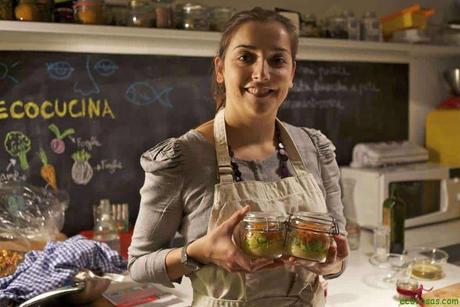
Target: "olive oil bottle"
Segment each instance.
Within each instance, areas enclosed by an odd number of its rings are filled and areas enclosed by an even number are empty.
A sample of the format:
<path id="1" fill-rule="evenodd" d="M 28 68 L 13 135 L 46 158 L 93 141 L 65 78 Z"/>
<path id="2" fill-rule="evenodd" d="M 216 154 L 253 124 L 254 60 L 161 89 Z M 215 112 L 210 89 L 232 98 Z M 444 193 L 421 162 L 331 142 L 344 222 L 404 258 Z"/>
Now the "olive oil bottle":
<path id="1" fill-rule="evenodd" d="M 390 194 L 388 198 L 384 201 L 383 206 L 383 224 L 389 227 L 390 231 L 390 253 L 396 253 L 401 254 L 404 250 L 404 234 L 405 228 L 406 204 L 398 195 L 397 190 L 397 186 L 394 184 L 390 184 Z"/>

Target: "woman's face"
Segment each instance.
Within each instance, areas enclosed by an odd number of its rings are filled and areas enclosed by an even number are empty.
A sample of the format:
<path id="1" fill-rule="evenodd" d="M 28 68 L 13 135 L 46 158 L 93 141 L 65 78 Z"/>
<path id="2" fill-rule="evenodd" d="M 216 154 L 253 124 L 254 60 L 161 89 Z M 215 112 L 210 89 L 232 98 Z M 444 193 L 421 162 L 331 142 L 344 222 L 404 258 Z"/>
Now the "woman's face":
<path id="1" fill-rule="evenodd" d="M 291 88 L 296 65 L 292 61 L 290 37 L 283 25 L 276 21 L 264 22 L 254 22 L 250 21 L 240 26 L 236 31 L 227 48 L 224 60 L 217 57 L 215 61 L 217 82 L 225 84 L 226 92 L 226 108 L 230 108 L 241 115 L 247 114 L 252 116 L 269 115 L 276 115 L 278 109 L 287 96 L 289 88 Z"/>

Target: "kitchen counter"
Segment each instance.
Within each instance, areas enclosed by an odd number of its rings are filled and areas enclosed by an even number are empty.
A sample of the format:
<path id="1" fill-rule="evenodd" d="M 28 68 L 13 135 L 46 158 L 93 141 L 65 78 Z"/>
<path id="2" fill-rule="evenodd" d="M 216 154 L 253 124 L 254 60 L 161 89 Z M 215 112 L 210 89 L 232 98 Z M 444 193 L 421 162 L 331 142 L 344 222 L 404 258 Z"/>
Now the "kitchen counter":
<path id="1" fill-rule="evenodd" d="M 348 267 L 342 276 L 336 279 L 328 281 L 328 290 L 327 307 L 368 306 L 379 307 L 398 306 L 399 301 L 394 298 L 396 291 L 394 286 L 387 288 L 379 288 L 368 284 L 376 278 L 375 275 L 380 271 L 369 263 L 369 257 L 372 253 L 372 232 L 363 230 L 361 236 L 361 243 L 359 249 L 351 252 L 348 262 Z M 406 248 L 421 246 L 440 247 L 460 243 L 460 219 L 426 226 L 414 228 L 406 230 Z M 460 282 L 460 266 L 449 264 L 444 266 L 445 277 L 437 281 L 421 281 L 425 288 L 433 287 L 434 290 L 456 283 Z M 177 286 L 172 292 L 190 302 L 192 295 L 190 281 L 188 278 L 184 278 L 182 284 Z"/>

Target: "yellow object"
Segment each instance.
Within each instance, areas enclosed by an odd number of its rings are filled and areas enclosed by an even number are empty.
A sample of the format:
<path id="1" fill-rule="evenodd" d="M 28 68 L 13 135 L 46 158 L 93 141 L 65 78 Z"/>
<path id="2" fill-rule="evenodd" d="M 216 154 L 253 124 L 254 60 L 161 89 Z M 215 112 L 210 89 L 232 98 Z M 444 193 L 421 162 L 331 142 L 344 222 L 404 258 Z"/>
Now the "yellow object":
<path id="1" fill-rule="evenodd" d="M 429 152 L 430 161 L 439 163 L 450 166 L 460 166 L 460 109 L 447 109 L 445 110 L 436 110 L 429 113 L 426 122 L 426 146 Z"/>
<path id="2" fill-rule="evenodd" d="M 423 9 L 418 5 L 414 5 L 398 12 L 383 16 L 380 19 L 382 26 L 382 30 L 384 37 L 388 37 L 392 35 L 393 32 L 408 29 L 414 28 L 423 29 L 426 27 L 427 21 L 429 17 L 435 14 L 435 11 L 432 9 Z"/>
<path id="3" fill-rule="evenodd" d="M 15 7 L 15 16 L 17 20 L 24 21 L 40 21 L 40 11 L 37 5 L 33 2 L 21 1 L 21 3 Z"/>

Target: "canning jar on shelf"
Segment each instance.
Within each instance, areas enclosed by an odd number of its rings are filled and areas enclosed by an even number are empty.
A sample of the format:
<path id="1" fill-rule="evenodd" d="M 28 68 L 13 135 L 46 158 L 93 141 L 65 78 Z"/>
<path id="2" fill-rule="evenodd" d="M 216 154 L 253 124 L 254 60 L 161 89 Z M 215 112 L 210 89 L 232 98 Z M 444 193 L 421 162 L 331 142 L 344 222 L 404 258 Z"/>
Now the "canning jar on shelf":
<path id="1" fill-rule="evenodd" d="M 181 11 L 177 13 L 180 17 L 181 23 L 179 24 L 179 28 L 189 30 L 200 30 L 205 31 L 209 30 L 208 11 L 207 7 L 201 4 L 197 3 L 192 3 L 190 2 L 176 7 Z"/>
<path id="2" fill-rule="evenodd" d="M 74 12 L 75 20 L 80 23 L 85 24 L 95 24 L 99 25 L 105 23 L 104 15 L 103 0 L 78 0 L 74 6 Z"/>
<path id="3" fill-rule="evenodd" d="M 173 12 L 172 9 L 172 0 L 155 0 L 154 5 L 155 9 L 156 27 L 159 28 L 171 28 L 173 27 L 172 20 L 172 16 Z"/>
<path id="4" fill-rule="evenodd" d="M 10 0 L 0 0 L 0 20 L 12 20 L 13 18 L 13 10 L 12 1 Z"/>
<path id="5" fill-rule="evenodd" d="M 210 8 L 209 17 L 209 26 L 210 30 L 215 31 L 223 31 L 225 25 L 228 21 L 234 14 L 235 13 L 235 9 L 230 7 L 215 7 L 211 9 Z"/>
<path id="6" fill-rule="evenodd" d="M 253 257 L 279 258 L 283 255 L 285 235 L 285 217 L 275 212 L 251 212 L 246 215 L 242 222 L 239 234 L 239 243 L 243 251 L 247 254 Z"/>
<path id="7" fill-rule="evenodd" d="M 36 0 L 20 0 L 18 4 L 15 8 L 15 17 L 17 20 L 24 21 L 42 21 L 41 16 L 41 11 L 38 4 Z"/>
<path id="8" fill-rule="evenodd" d="M 128 19 L 127 26 L 148 27 L 154 27 L 155 23 L 155 13 L 154 8 L 151 1 L 147 0 L 130 0 L 130 8 L 128 14 Z"/>
<path id="9" fill-rule="evenodd" d="M 333 235 L 338 234 L 338 227 L 334 218 L 327 213 L 301 212 L 292 215 L 289 217 L 287 229 L 286 248 L 286 252 L 288 255 L 312 261 L 323 263 L 325 262 L 333 239 Z"/>

